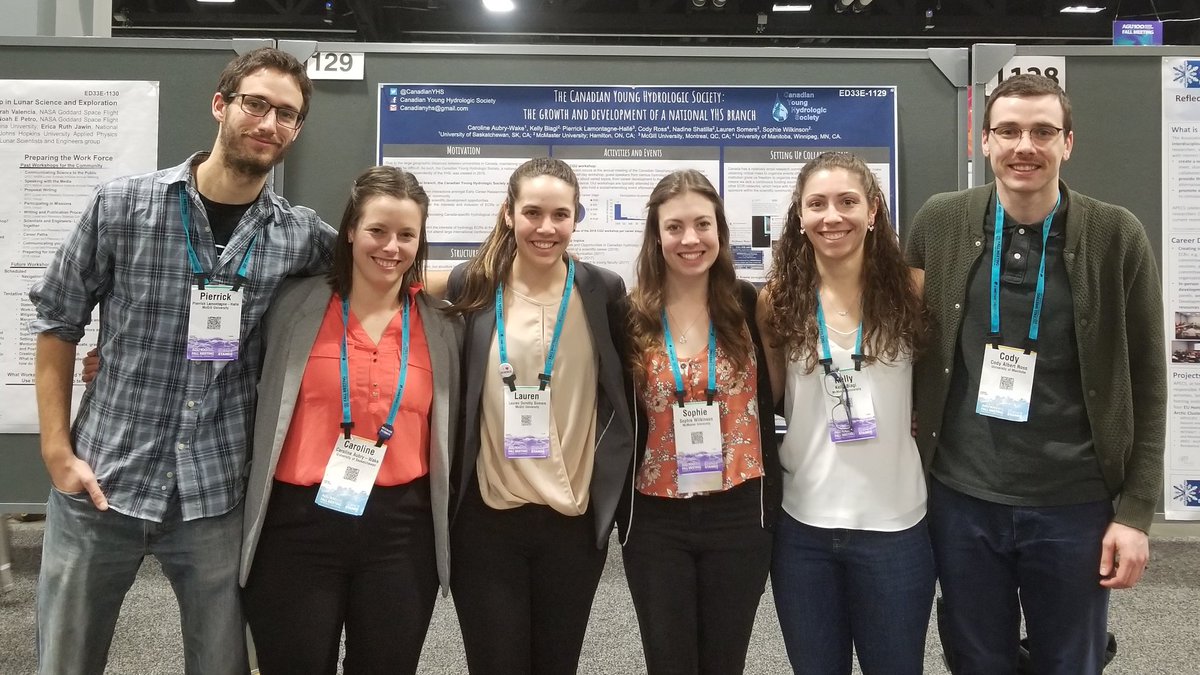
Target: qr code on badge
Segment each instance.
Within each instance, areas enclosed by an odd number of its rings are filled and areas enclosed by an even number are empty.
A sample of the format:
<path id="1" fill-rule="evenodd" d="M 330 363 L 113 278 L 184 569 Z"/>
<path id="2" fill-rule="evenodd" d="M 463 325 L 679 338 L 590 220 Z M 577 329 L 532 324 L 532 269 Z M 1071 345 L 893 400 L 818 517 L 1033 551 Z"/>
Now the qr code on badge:
<path id="1" fill-rule="evenodd" d="M 702 431 L 691 431 L 691 445 L 702 445 L 704 441 L 704 435 Z"/>
<path id="2" fill-rule="evenodd" d="M 1010 377 L 1000 377 L 999 388 L 1003 391 L 1012 391 L 1014 388 L 1014 378 Z"/>
<path id="3" fill-rule="evenodd" d="M 520 424 L 523 426 L 532 426 L 532 415 L 524 414 L 520 418 Z"/>
<path id="4" fill-rule="evenodd" d="M 349 481 L 356 481 L 359 475 L 360 469 L 356 467 L 345 467 L 344 480 Z"/>
<path id="5" fill-rule="evenodd" d="M 207 319 L 207 330 L 221 330 L 222 320 L 221 322 L 222 317 L 218 316 L 208 316 Z"/>

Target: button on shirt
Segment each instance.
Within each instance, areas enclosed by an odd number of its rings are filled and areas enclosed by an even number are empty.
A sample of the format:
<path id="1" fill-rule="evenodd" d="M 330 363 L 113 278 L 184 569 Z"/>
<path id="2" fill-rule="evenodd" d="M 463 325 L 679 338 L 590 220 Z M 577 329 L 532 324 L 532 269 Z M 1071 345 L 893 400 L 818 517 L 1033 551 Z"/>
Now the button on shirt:
<path id="1" fill-rule="evenodd" d="M 29 294 L 38 314 L 29 329 L 77 344 L 96 304 L 100 304 L 100 370 L 83 397 L 71 434 L 75 453 L 92 467 L 114 511 L 160 523 L 172 500 L 177 498 L 185 521 L 229 512 L 241 500 L 261 355 L 260 322 L 280 282 L 287 276 L 318 274 L 328 269 L 335 232 L 310 209 L 293 206 L 266 187 L 247 211 L 222 254 L 217 255 L 191 168 L 207 156 L 200 152 L 172 169 L 115 180 L 99 187 L 77 225 Z M 188 259 L 179 201 L 180 186 L 185 186 L 190 205 L 190 239 L 211 284 L 231 284 L 252 239 L 255 244 L 244 284 L 239 359 L 231 362 L 193 362 L 186 359 L 190 288 L 195 284 Z"/>

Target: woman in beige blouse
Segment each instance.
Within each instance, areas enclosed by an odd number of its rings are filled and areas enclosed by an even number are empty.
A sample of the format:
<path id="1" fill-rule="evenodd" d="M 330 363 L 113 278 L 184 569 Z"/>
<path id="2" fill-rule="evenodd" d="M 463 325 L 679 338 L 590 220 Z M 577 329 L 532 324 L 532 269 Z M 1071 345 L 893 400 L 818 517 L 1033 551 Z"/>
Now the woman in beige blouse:
<path id="1" fill-rule="evenodd" d="M 457 267 L 449 278 L 448 297 L 466 320 L 463 361 L 465 428 L 452 467 L 457 491 L 451 506 L 451 585 L 471 673 L 575 673 L 620 493 L 632 461 L 632 428 L 620 337 L 625 325 L 625 287 L 618 275 L 569 257 L 566 250 L 581 215 L 578 182 L 571 168 L 559 159 L 537 158 L 523 164 L 512 174 L 495 226 L 473 260 Z"/>

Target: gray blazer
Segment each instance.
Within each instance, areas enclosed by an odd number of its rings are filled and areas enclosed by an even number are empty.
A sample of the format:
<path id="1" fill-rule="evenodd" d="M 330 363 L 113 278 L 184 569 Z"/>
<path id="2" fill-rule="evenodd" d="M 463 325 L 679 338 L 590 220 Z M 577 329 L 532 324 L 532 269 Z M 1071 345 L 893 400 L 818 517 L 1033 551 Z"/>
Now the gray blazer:
<path id="1" fill-rule="evenodd" d="M 252 453 L 245 502 L 243 540 L 240 568 L 240 584 L 245 587 L 265 517 L 276 468 L 294 409 L 306 365 L 331 295 L 329 284 L 323 276 L 290 280 L 282 286 L 264 321 L 265 354 L 259 384 Z M 436 309 L 443 303 L 420 292 L 417 296 L 417 308 L 424 327 L 434 379 L 433 399 L 430 416 L 430 445 L 429 472 L 438 575 L 443 594 L 448 593 L 450 556 L 448 531 L 450 450 L 456 441 L 456 421 L 459 414 L 459 380 L 462 333 L 462 321 Z"/>

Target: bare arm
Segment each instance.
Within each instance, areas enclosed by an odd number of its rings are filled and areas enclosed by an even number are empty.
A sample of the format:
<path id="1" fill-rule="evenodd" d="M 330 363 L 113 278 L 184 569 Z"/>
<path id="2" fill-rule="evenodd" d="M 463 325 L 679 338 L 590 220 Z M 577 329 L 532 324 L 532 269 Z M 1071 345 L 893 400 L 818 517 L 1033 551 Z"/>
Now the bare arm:
<path id="1" fill-rule="evenodd" d="M 76 344 L 65 341 L 49 333 L 41 333 L 37 337 L 35 375 L 42 456 L 53 485 L 60 491 L 68 493 L 87 492 L 98 509 L 107 510 L 107 502 L 99 487 L 93 472 L 86 462 L 76 457 L 70 438 L 70 416 L 73 370 L 76 353 Z"/>
<path id="2" fill-rule="evenodd" d="M 757 304 L 756 317 L 759 331 L 762 337 L 764 352 L 767 358 L 767 365 L 771 387 L 774 399 L 773 403 L 777 405 L 782 398 L 784 382 L 784 356 L 778 344 L 777 336 L 768 324 L 772 311 L 768 289 L 764 288 L 759 292 Z"/>

